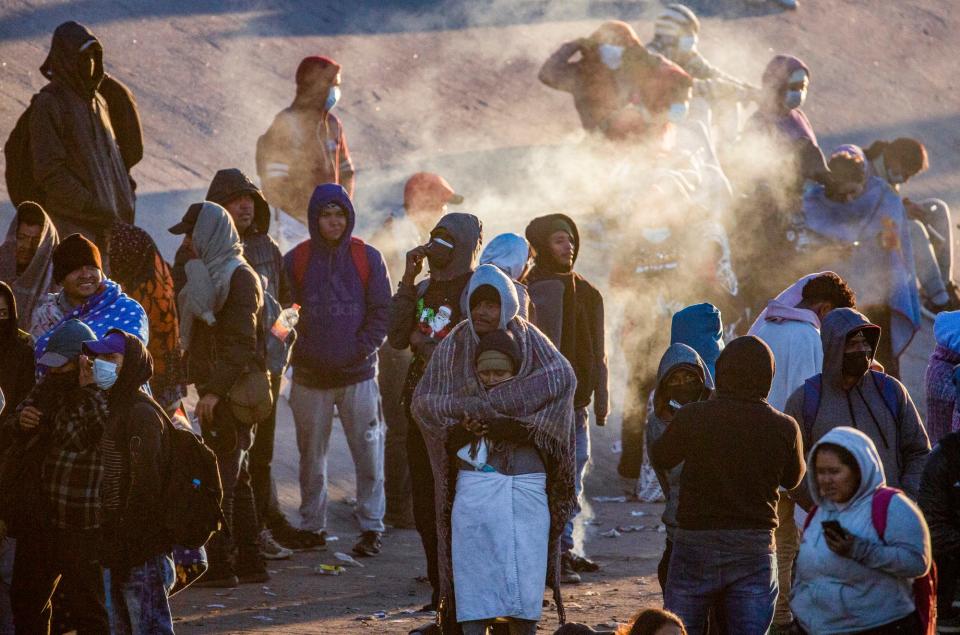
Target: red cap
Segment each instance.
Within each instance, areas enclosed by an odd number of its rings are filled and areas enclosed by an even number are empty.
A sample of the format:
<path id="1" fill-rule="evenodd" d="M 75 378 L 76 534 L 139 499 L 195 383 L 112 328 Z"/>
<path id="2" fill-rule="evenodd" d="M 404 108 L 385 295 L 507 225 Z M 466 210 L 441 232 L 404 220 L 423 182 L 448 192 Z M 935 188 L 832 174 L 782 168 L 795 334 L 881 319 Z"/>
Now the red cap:
<path id="1" fill-rule="evenodd" d="M 442 177 L 433 173 L 421 172 L 415 174 L 409 178 L 405 185 L 404 192 L 404 206 L 407 210 L 436 209 L 446 204 L 452 204 L 456 205 L 462 203 L 464 199 L 461 195 L 457 194 L 451 185 Z"/>
<path id="2" fill-rule="evenodd" d="M 315 69 L 321 70 L 331 68 L 331 79 L 341 70 L 341 66 L 332 59 L 324 56 L 308 56 L 301 61 L 296 72 L 296 84 L 301 85 L 305 80 L 308 74 Z"/>

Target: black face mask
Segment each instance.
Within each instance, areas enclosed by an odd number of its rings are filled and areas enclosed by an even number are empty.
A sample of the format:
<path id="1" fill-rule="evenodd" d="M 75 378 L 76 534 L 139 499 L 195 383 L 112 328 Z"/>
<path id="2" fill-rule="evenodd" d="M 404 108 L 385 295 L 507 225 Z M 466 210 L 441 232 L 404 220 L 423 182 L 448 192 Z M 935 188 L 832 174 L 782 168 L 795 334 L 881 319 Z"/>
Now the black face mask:
<path id="1" fill-rule="evenodd" d="M 48 373 L 43 380 L 43 386 L 47 389 L 58 392 L 64 392 L 69 391 L 75 388 L 79 385 L 79 371 L 71 371 L 64 373 Z"/>
<path id="2" fill-rule="evenodd" d="M 693 382 L 679 386 L 671 387 L 669 390 L 670 399 L 674 400 L 683 405 L 699 400 L 703 390 L 703 386 L 698 382 Z"/>
<path id="3" fill-rule="evenodd" d="M 15 332 L 13 324 L 14 322 L 13 318 L 6 318 L 4 319 L 0 319 L 0 339 L 7 337 L 7 335 Z"/>
<path id="4" fill-rule="evenodd" d="M 872 357 L 870 353 L 863 351 L 847 353 L 843 354 L 842 369 L 842 375 L 849 377 L 862 377 L 868 371 Z"/>

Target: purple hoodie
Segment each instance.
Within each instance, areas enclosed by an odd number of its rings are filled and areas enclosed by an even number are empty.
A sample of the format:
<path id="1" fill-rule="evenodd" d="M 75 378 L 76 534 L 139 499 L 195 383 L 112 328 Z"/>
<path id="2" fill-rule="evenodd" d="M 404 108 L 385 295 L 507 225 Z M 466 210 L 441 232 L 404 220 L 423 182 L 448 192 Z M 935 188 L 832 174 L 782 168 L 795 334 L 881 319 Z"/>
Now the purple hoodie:
<path id="1" fill-rule="evenodd" d="M 300 321 L 297 327 L 298 339 L 293 351 L 294 382 L 310 387 L 324 389 L 348 386 L 374 378 L 377 366 L 377 352 L 386 337 L 391 296 L 391 284 L 383 258 L 379 252 L 368 244 L 365 248 L 370 277 L 365 288 L 351 254 L 350 240 L 355 224 L 355 212 L 350 198 L 339 184 L 323 184 L 315 189 L 308 207 L 308 227 L 310 234 L 310 257 L 300 285 L 293 271 L 293 250 L 284 256 L 284 268 L 291 282 L 293 302 L 301 305 Z M 320 209 L 329 202 L 335 202 L 347 210 L 347 228 L 335 247 L 330 245 L 320 236 L 319 223 Z"/>
<path id="2" fill-rule="evenodd" d="M 766 130 L 775 130 L 791 141 L 808 139 L 814 146 L 818 146 L 817 138 L 809 121 L 801 108 L 786 110 L 783 105 L 783 93 L 790 76 L 795 70 L 805 70 L 809 76 L 809 68 L 798 58 L 785 55 L 777 55 L 768 64 L 762 76 L 762 88 L 764 96 L 752 120 L 753 125 Z"/>

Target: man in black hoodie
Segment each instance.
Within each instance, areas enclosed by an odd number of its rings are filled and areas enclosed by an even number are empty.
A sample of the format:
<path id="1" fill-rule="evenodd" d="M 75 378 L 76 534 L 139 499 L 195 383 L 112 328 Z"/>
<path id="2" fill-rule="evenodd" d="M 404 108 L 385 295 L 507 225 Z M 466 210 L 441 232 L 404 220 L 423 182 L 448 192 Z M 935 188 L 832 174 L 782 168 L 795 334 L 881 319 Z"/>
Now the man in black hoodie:
<path id="1" fill-rule="evenodd" d="M 107 394 L 108 412 L 100 442 L 104 466 L 101 495 L 104 567 L 110 569 L 109 605 L 115 623 L 132 632 L 173 634 L 172 617 L 167 598 L 175 580 L 170 541 L 163 527 L 161 502 L 166 468 L 170 460 L 169 422 L 162 408 L 142 390 L 153 374 L 153 359 L 138 337 L 112 329 L 102 339 L 85 342 L 83 348 L 96 385 Z"/>
<path id="2" fill-rule="evenodd" d="M 32 341 L 27 333 L 18 329 L 18 313 L 14 291 L 5 283 L 0 281 L 0 350 L 4 351 L 4 360 L 0 367 L 0 388 L 5 398 L 6 406 L 0 406 L 0 415 L 12 412 L 27 395 L 35 384 L 35 367 Z"/>
<path id="3" fill-rule="evenodd" d="M 656 469 L 669 470 L 683 462 L 677 520 L 665 594 L 665 607 L 681 616 L 691 634 L 704 632 L 708 608 L 719 601 L 724 608 L 726 624 L 731 632 L 750 635 L 766 633 L 772 623 L 777 591 L 777 573 L 773 534 L 777 526 L 778 488 L 795 489 L 805 473 L 802 441 L 797 421 L 770 406 L 766 400 L 774 374 L 774 360 L 768 346 L 758 338 L 745 335 L 728 344 L 716 363 L 716 398 L 692 403 L 681 408 L 658 441 L 652 444 L 650 459 Z"/>
<path id="4" fill-rule="evenodd" d="M 938 627 L 950 627 L 955 630 L 943 630 L 938 632 L 960 632 L 960 612 L 952 606 L 960 573 L 960 518 L 956 512 L 960 507 L 960 432 L 953 432 L 944 436 L 929 455 L 922 477 L 917 501 L 929 527 L 932 546 L 939 582 L 937 590 Z"/>
<path id="5" fill-rule="evenodd" d="M 43 192 L 41 203 L 49 213 L 61 236 L 80 232 L 95 243 L 106 254 L 106 235 L 116 219 L 133 225 L 135 201 L 132 183 L 117 138 L 106 96 L 100 90 L 105 77 L 102 44 L 87 28 L 75 22 L 65 22 L 55 29 L 49 55 L 39 70 L 50 82 L 33 99 L 29 120 L 29 145 L 33 177 Z"/>
<path id="6" fill-rule="evenodd" d="M 431 232 L 429 243 L 414 248 L 407 253 L 405 270 L 391 304 L 388 340 L 391 346 L 401 350 L 409 347 L 413 353 L 401 399 L 408 421 L 414 421 L 410 411 L 412 396 L 437 345 L 469 312 L 465 291 L 478 261 L 482 239 L 482 223 L 475 215 L 464 213 L 450 213 L 443 216 Z M 423 545 L 427 561 L 428 575 L 432 588 L 431 610 L 435 610 L 439 597 L 439 577 L 437 565 L 437 530 L 433 474 L 425 442 L 418 426 L 410 425 L 407 436 L 407 455 L 410 471 L 415 523 Z M 430 267 L 429 276 L 417 283 L 416 279 L 422 271 L 425 259 Z"/>
<path id="7" fill-rule="evenodd" d="M 593 398 L 596 425 L 604 426 L 609 410 L 609 406 L 603 299 L 599 291 L 573 270 L 580 249 L 580 239 L 577 227 L 571 218 L 563 214 L 551 214 L 533 219 L 526 229 L 526 237 L 536 252 L 535 266 L 527 277 L 531 303 L 537 307 L 535 324 L 549 337 L 574 368 L 577 378 L 577 387 L 574 402 L 576 418 L 576 488 L 578 499 L 582 491 L 582 475 L 589 458 L 588 406 Z M 574 553 L 573 522 L 580 510 L 579 502 L 562 535 L 562 582 L 575 583 L 580 581 L 579 572 L 597 571 L 600 567 L 583 556 Z"/>

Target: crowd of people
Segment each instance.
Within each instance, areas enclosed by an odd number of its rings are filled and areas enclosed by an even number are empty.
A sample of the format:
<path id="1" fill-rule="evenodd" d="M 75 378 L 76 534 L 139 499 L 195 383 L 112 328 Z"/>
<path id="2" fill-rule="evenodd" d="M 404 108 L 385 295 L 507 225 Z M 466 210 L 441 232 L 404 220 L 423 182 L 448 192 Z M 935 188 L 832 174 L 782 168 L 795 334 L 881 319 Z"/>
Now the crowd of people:
<path id="1" fill-rule="evenodd" d="M 717 70 L 697 49 L 701 22 L 690 8 L 674 3 L 661 13 L 648 46 L 626 22 L 606 22 L 590 36 L 562 45 L 545 63 L 538 78 L 552 88 L 570 93 L 591 142 L 636 146 L 665 166 L 651 185 L 652 200 L 680 199 L 657 227 L 640 218 L 619 219 L 621 261 L 607 279 L 585 278 L 578 266 L 591 255 L 583 210 L 544 214 L 487 241 L 480 216 L 447 210 L 465 200 L 441 175 L 422 172 L 408 178 L 402 200 L 366 242 L 356 236 L 355 177 L 343 123 L 332 112 L 341 96 L 341 65 L 327 57 L 307 56 L 295 72 L 296 96 L 256 144 L 258 183 L 234 166 L 215 172 L 204 200 L 191 204 L 169 233 L 183 238 L 171 264 L 136 222 L 136 186 L 130 171 L 143 155 L 143 134 L 132 92 L 105 72 L 101 42 L 75 21 L 58 26 L 42 71 L 47 80 L 6 143 L 8 188 L 16 208 L 0 258 L 0 633 L 174 633 L 169 597 L 189 585 L 225 588 L 268 581 L 267 561 L 327 546 L 328 453 L 336 413 L 356 469 L 356 557 L 375 557 L 388 547 L 387 526 L 417 528 L 433 593 L 422 610 L 437 617 L 412 633 L 536 633 L 549 587 L 563 634 L 596 632 L 568 621 L 560 589 L 600 570 L 574 538 L 593 426 L 623 416 L 620 475 L 630 497 L 648 472 L 665 500 L 666 545 L 657 570 L 665 608 L 642 611 L 622 633 L 960 633 L 960 614 L 953 607 L 960 567 L 960 407 L 960 295 L 952 279 L 952 225 L 946 202 L 902 198 L 901 186 L 929 166 L 924 144 L 907 137 L 823 153 L 803 111 L 812 71 L 796 57 L 775 56 L 756 87 Z M 286 375 L 299 457 L 300 522 L 291 523 L 278 504 L 272 472 L 277 409 Z M 927 412 L 922 418 L 900 376 L 899 360 L 924 316 L 934 320 L 935 347 L 925 377 Z M 612 413 L 607 341 L 619 338 L 629 366 L 622 413 Z M 270 232 L 272 206 L 304 221 L 310 237 L 285 253 Z M 742 179 L 736 172 L 737 148 L 775 147 L 776 172 Z M 615 333 L 610 326 L 610 297 L 623 292 L 659 300 L 643 307 Z M 709 118 L 737 101 L 758 106 L 743 129 L 718 131 Z M 691 170 L 728 193 L 715 198 L 688 186 Z M 711 217 L 689 225 L 692 213 Z"/>

